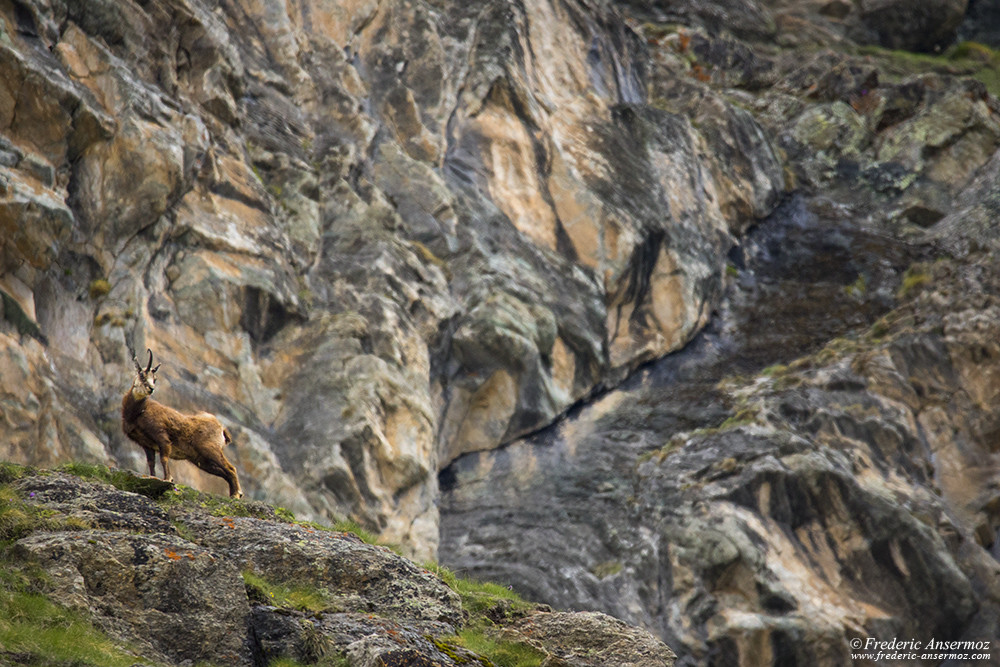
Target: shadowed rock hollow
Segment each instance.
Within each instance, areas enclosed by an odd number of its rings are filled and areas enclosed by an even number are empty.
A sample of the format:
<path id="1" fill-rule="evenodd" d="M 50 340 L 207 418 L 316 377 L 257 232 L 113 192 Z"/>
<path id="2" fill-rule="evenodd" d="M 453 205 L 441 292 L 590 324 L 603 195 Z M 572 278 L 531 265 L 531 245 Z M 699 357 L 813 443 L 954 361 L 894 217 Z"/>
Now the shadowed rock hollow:
<path id="1" fill-rule="evenodd" d="M 982 1 L 819 1 L 617 2 L 283 2 L 0 0 L 0 457 L 45 466 L 73 458 L 143 469 L 142 454 L 119 432 L 118 404 L 131 376 L 127 342 L 164 360 L 158 399 L 180 409 L 214 411 L 234 435 L 233 459 L 247 493 L 311 518 L 349 517 L 421 558 L 434 556 L 462 571 L 501 578 L 534 599 L 564 608 L 603 610 L 667 638 L 685 664 L 844 663 L 851 637 L 987 637 L 996 624 L 996 347 L 997 187 L 1000 114 L 991 11 Z M 221 482 L 179 463 L 178 479 L 222 493 Z"/>

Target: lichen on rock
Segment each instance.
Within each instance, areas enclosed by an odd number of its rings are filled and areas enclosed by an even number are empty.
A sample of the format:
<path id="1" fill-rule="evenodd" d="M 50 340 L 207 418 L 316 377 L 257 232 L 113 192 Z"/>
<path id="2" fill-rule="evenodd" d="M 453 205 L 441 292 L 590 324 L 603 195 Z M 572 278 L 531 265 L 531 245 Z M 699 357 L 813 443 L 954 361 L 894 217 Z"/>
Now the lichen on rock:
<path id="1" fill-rule="evenodd" d="M 467 625 L 494 627 L 498 635 L 508 626 L 517 637 L 506 642 L 529 646 L 535 637 L 514 624 L 551 612 L 520 601 L 517 614 L 492 613 L 481 605 L 469 605 L 444 579 L 384 547 L 365 543 L 358 536 L 314 524 L 291 522 L 287 512 L 263 504 L 211 497 L 188 489 L 161 488 L 152 480 L 95 466 L 66 466 L 68 473 L 37 470 L 3 464 L 0 489 L 6 507 L 0 514 L 3 560 L 0 597 L 17 592 L 17 581 L 32 579 L 31 591 L 79 614 L 110 638 L 113 646 L 153 664 L 208 663 L 243 667 L 284 659 L 310 664 L 340 656 L 353 665 L 416 664 L 460 665 L 488 659 L 454 642 L 457 632 Z M 647 632 L 605 618 L 599 624 L 608 642 L 639 647 L 632 652 L 647 659 L 629 664 L 659 667 L 670 650 Z M 552 635 L 561 639 L 532 650 L 541 655 L 588 650 L 582 640 L 596 620 L 590 616 L 564 613 Z M 50 648 L 25 643 L 17 635 L 8 648 L 27 661 L 44 661 Z M 25 619 L 7 618 L 0 610 L 0 623 L 23 623 Z"/>

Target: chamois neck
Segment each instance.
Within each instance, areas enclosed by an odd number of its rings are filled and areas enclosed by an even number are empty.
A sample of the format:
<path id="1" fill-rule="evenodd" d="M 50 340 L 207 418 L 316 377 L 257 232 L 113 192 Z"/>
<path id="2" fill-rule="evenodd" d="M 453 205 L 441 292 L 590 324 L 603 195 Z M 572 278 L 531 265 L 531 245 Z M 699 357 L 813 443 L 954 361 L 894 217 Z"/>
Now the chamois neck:
<path id="1" fill-rule="evenodd" d="M 147 400 L 150 395 L 141 384 L 133 384 L 131 388 L 125 394 L 122 401 L 123 415 L 129 415 L 134 416 L 143 412 L 147 405 Z"/>

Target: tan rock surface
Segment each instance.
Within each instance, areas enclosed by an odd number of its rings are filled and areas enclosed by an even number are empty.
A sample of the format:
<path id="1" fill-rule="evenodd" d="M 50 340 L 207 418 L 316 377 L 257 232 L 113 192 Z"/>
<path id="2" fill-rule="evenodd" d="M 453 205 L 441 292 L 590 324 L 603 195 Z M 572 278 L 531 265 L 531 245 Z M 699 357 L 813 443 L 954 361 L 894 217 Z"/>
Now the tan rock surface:
<path id="1" fill-rule="evenodd" d="M 724 219 L 716 195 L 718 173 L 697 130 L 683 118 L 646 108 L 642 44 L 610 7 L 546 2 L 517 7 L 499 3 L 480 10 L 402 2 L 337 4 L 239 2 L 219 8 L 194 0 L 174 0 L 146 7 L 125 3 L 31 3 L 1 8 L 0 128 L 4 150 L 0 212 L 2 273 L 11 352 L 27 362 L 27 375 L 55 381 L 42 405 L 59 424 L 79 423 L 73 437 L 42 429 L 35 449 L 7 439 L 3 455 L 30 463 L 78 457 L 141 467 L 140 457 L 116 428 L 117 403 L 129 376 L 128 342 L 165 360 L 162 400 L 181 409 L 210 409 L 239 437 L 234 457 L 250 493 L 316 517 L 346 514 L 426 557 L 436 552 L 436 472 L 462 452 L 492 448 L 547 424 L 600 384 L 616 382 L 636 365 L 682 346 L 704 324 L 719 283 L 728 230 L 748 223 Z M 772 203 L 782 183 L 765 177 L 739 196 Z M 199 472 L 180 465 L 180 480 L 214 488 Z M 22 418 L 4 420 L 13 435 Z M 764 216 L 768 207 L 742 207 Z"/>

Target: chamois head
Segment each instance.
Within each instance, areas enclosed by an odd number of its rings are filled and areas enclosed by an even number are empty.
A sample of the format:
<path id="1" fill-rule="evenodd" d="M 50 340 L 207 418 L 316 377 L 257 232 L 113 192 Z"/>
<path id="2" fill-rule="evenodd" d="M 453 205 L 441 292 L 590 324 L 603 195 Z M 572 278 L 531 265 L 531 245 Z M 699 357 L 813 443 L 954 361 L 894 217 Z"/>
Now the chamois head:
<path id="1" fill-rule="evenodd" d="M 155 388 L 156 379 L 155 375 L 161 364 L 159 364 L 154 368 L 152 367 L 153 355 L 150 349 L 147 349 L 149 359 L 146 367 L 144 370 L 133 354 L 133 360 L 137 373 L 132 385 L 132 393 L 135 398 L 144 398 L 150 396 L 153 392 Z"/>

